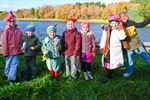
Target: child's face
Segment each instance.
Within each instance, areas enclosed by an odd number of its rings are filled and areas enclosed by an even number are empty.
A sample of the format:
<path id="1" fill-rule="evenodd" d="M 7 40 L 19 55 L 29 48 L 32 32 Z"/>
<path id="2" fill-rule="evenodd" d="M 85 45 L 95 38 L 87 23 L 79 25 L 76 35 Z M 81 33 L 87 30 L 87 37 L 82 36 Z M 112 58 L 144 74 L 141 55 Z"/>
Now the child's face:
<path id="1" fill-rule="evenodd" d="M 111 20 L 110 25 L 112 29 L 117 29 L 119 24 L 117 21 L 112 21 Z"/>
<path id="2" fill-rule="evenodd" d="M 74 29 L 75 27 L 75 23 L 71 22 L 73 21 L 68 21 L 67 24 L 67 29 L 70 30 Z"/>
<path id="3" fill-rule="evenodd" d="M 82 29 L 81 30 L 85 33 L 86 33 L 90 30 L 89 29 L 87 24 L 83 24 L 85 25 L 82 25 Z"/>
<path id="4" fill-rule="evenodd" d="M 33 33 L 34 32 L 30 31 L 25 32 L 27 33 L 27 37 L 28 35 L 29 37 L 33 35 Z"/>
<path id="5" fill-rule="evenodd" d="M 125 22 L 127 22 L 128 18 L 129 18 L 127 14 L 121 14 L 121 16 L 120 16 L 122 21 Z"/>
<path id="6" fill-rule="evenodd" d="M 56 35 L 56 33 L 54 32 L 49 32 L 49 36 L 50 38 L 54 38 Z"/>
<path id="7" fill-rule="evenodd" d="M 16 19 L 11 19 L 8 23 L 9 25 L 13 27 L 14 26 L 16 25 Z"/>

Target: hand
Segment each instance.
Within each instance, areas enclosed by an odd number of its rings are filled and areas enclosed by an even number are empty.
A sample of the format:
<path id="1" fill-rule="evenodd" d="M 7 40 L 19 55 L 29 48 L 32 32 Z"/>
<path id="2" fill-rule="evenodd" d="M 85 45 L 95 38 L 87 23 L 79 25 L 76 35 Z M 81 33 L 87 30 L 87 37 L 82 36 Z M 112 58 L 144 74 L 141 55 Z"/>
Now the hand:
<path id="1" fill-rule="evenodd" d="M 93 56 L 93 57 L 97 54 L 93 53 L 92 52 Z"/>
<path id="2" fill-rule="evenodd" d="M 76 62 L 80 61 L 80 56 L 79 55 L 75 55 L 75 60 Z"/>
<path id="3" fill-rule="evenodd" d="M 34 47 L 29 48 L 32 50 L 33 50 L 37 49 Z"/>
<path id="4" fill-rule="evenodd" d="M 48 58 L 48 53 L 44 53 L 43 56 L 46 56 L 44 57 Z"/>
<path id="5" fill-rule="evenodd" d="M 123 26 L 124 25 L 120 22 L 118 26 L 118 29 L 119 31 L 124 29 Z"/>

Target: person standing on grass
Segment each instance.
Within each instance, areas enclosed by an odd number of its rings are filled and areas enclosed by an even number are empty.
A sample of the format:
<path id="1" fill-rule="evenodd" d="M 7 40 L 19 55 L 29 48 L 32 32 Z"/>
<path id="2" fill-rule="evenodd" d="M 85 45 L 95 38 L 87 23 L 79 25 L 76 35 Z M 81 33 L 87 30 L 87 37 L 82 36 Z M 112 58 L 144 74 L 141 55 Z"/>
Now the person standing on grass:
<path id="1" fill-rule="evenodd" d="M 66 72 L 66 76 L 67 78 L 71 78 L 71 77 L 75 79 L 77 78 L 77 68 L 78 70 L 77 62 L 80 62 L 76 60 L 79 60 L 79 56 L 81 47 L 81 36 L 80 34 L 75 27 L 75 24 L 77 20 L 72 18 L 68 18 L 66 22 L 66 26 L 67 26 L 66 30 L 63 33 L 61 41 L 62 39 L 62 52 L 65 57 Z"/>
<path id="2" fill-rule="evenodd" d="M 125 11 L 121 11 L 119 14 L 120 17 L 123 23 L 124 28 L 127 36 L 126 40 L 128 43 L 127 54 L 128 60 L 126 68 L 126 72 L 123 75 L 124 78 L 128 78 L 129 77 L 133 74 L 133 70 L 134 66 L 133 64 L 134 56 L 137 54 L 139 54 L 146 62 L 150 67 L 150 56 L 146 51 L 140 39 L 136 30 L 136 28 L 141 28 L 149 24 L 150 22 L 150 18 L 149 18 L 146 20 L 145 20 L 142 22 L 137 23 L 129 19 L 128 13 Z"/>
<path id="3" fill-rule="evenodd" d="M 19 63 L 18 54 L 19 56 L 21 49 L 20 51 L 19 44 L 22 37 L 22 31 L 18 28 L 17 27 L 16 20 L 16 16 L 11 12 L 2 20 L 7 23 L 7 25 L 4 29 L 1 37 L 2 43 L 2 48 L 3 56 L 6 57 L 6 62 L 4 74 L 5 74 L 5 78 L 6 78 L 12 82 L 16 82 L 17 76 L 17 68 Z"/>
<path id="4" fill-rule="evenodd" d="M 38 39 L 35 35 L 34 33 L 35 31 L 35 26 L 31 25 L 33 24 L 31 22 L 30 25 L 26 26 L 25 30 L 26 32 L 24 36 L 22 38 L 20 43 L 20 47 L 22 51 L 24 54 L 24 58 L 25 62 L 24 60 L 23 76 L 23 81 L 27 81 L 28 75 L 27 76 L 28 72 L 28 68 L 32 69 L 31 70 L 31 75 L 30 79 L 34 79 L 36 74 L 36 56 L 38 52 L 38 51 L 40 48 L 40 43 Z"/>
<path id="5" fill-rule="evenodd" d="M 82 38 L 82 58 L 81 56 L 82 60 L 82 67 L 84 74 L 84 76 L 85 80 L 89 80 L 93 79 L 93 77 L 91 73 L 91 63 L 93 59 L 93 56 L 95 56 L 95 50 L 96 44 L 95 40 L 94 33 L 90 31 L 90 24 L 87 22 L 82 22 L 80 25 L 80 31 Z"/>
<path id="6" fill-rule="evenodd" d="M 61 41 L 60 37 L 56 35 L 57 31 L 56 29 L 56 25 L 54 26 L 50 26 L 47 28 L 47 32 L 48 36 L 44 38 L 46 39 L 43 40 L 43 44 L 41 49 L 42 49 L 43 54 L 46 59 L 46 64 L 49 70 L 49 74 L 51 75 L 54 80 L 58 80 L 58 76 L 60 68 L 60 57 L 61 45 Z"/>
<path id="7" fill-rule="evenodd" d="M 100 46 L 100 52 L 102 55 L 102 65 L 106 70 L 106 79 L 105 77 L 102 81 L 102 83 L 106 83 L 112 78 L 112 74 L 114 70 L 122 66 L 123 66 L 124 62 L 122 47 L 122 45 L 121 41 L 125 39 L 126 37 L 125 30 L 124 32 L 123 27 L 121 21 L 121 20 L 118 16 L 114 15 L 114 16 L 109 17 L 108 22 L 109 20 L 109 26 L 105 27 L 104 25 L 104 28 L 101 39 Z"/>

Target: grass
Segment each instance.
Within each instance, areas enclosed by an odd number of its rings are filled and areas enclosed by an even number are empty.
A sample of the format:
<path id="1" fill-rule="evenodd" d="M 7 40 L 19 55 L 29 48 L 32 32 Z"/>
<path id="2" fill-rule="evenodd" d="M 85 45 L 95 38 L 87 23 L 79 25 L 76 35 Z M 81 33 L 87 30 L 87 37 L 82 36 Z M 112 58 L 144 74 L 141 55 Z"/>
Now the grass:
<path id="1" fill-rule="evenodd" d="M 120 69 L 115 71 L 116 74 L 114 75 L 113 79 L 106 84 L 103 84 L 99 81 L 102 80 L 105 74 L 105 70 L 101 67 L 101 56 L 97 54 L 92 63 L 92 71 L 94 75 L 94 80 L 90 81 L 85 81 L 83 77 L 83 74 L 81 72 L 77 80 L 66 80 L 65 76 L 65 72 L 64 63 L 62 60 L 62 68 L 60 74 L 61 81 L 57 81 L 51 80 L 49 73 L 48 75 L 48 70 L 46 67 L 45 62 L 41 62 L 41 56 L 38 56 L 37 61 L 37 75 L 36 79 L 26 82 L 22 82 L 22 77 L 21 79 L 22 74 L 23 62 L 23 58 L 24 57 L 20 56 L 20 62 L 18 70 L 18 78 L 19 82 L 17 83 L 11 83 L 7 80 L 3 80 L 1 76 L 0 79 L 0 100 L 53 100 L 144 100 L 142 99 L 148 100 L 150 96 L 150 70 L 145 62 L 138 56 L 135 57 L 135 68 L 134 75 L 131 77 L 127 79 L 123 79 L 121 74 L 125 71 L 125 67 L 120 68 Z M 4 68 L 5 60 L 6 59 L 1 56 L 0 57 L 0 74 L 2 77 Z"/>

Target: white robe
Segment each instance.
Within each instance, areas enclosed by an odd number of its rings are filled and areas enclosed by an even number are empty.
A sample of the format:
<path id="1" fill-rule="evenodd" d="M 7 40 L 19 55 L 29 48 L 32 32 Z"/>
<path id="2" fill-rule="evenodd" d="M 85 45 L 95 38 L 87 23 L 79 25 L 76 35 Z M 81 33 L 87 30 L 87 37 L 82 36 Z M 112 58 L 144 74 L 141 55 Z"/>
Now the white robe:
<path id="1" fill-rule="evenodd" d="M 110 69 L 115 69 L 119 67 L 124 65 L 124 61 L 123 56 L 122 47 L 121 40 L 124 40 L 126 37 L 126 35 L 124 31 L 123 30 L 117 31 L 119 30 L 113 30 L 111 31 L 110 42 Z M 101 41 L 100 44 L 100 48 L 104 48 L 106 41 L 106 31 L 104 31 L 102 35 Z M 102 66 L 104 61 L 104 56 L 102 56 Z"/>

